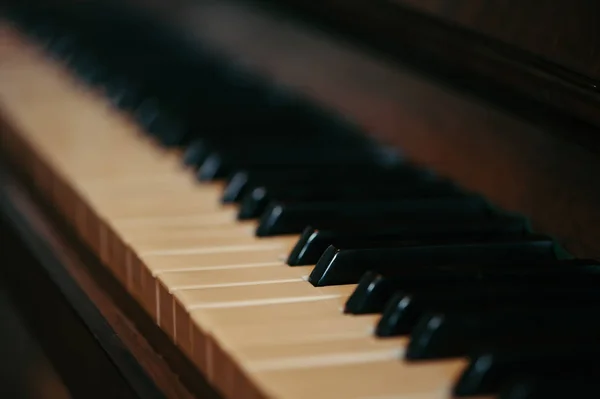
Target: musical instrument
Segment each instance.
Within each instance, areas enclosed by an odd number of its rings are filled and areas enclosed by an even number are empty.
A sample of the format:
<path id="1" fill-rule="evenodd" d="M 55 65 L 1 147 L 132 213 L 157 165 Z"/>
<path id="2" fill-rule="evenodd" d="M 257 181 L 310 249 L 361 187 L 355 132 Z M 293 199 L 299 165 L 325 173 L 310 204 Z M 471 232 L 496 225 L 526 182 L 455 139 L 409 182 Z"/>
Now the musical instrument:
<path id="1" fill-rule="evenodd" d="M 96 305 L 107 301 L 128 309 L 102 313 L 112 327 L 141 334 L 120 338 L 130 343 L 142 367 L 126 365 L 135 396 L 150 396 L 146 383 L 172 398 L 197 396 L 200 375 L 224 398 L 444 398 L 458 396 L 521 398 L 574 396 L 600 392 L 595 376 L 598 294 L 597 191 L 594 180 L 599 163 L 594 153 L 595 89 L 592 67 L 588 78 L 562 73 L 563 80 L 513 65 L 514 71 L 479 89 L 484 94 L 504 86 L 508 91 L 482 100 L 472 88 L 491 71 L 484 62 L 457 61 L 452 67 L 474 76 L 461 90 L 287 20 L 273 17 L 267 6 L 226 1 L 184 2 L 144 4 L 146 12 L 160 12 L 163 23 L 187 31 L 187 36 L 135 16 L 98 5 L 64 6 L 43 10 L 12 8 L 1 28 L 0 101 L 2 116 L 3 206 L 12 221 L 29 220 L 49 242 L 73 234 L 100 263 L 65 267 Z M 431 35 L 421 48 L 444 53 Z M 41 226 L 44 213 L 49 220 L 60 220 L 61 229 Z M 126 364 L 118 350 L 108 349 L 112 362 Z M 418 26 L 420 15 L 400 8 Z M 118 326 L 122 311 L 133 327 Z M 347 12 L 359 2 L 349 2 L 338 9 Z M 426 60 L 408 47 L 406 55 Z M 293 2 L 301 11 L 314 7 Z"/>

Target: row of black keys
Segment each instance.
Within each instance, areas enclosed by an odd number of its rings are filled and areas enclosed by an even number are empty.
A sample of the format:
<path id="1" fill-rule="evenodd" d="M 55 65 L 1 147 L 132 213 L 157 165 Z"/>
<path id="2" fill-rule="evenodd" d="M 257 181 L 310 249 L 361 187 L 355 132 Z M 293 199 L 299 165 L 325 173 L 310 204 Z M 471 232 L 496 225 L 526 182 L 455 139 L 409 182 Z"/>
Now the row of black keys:
<path id="1" fill-rule="evenodd" d="M 150 29 L 150 23 L 135 23 L 116 14 L 104 14 L 99 6 L 84 5 L 69 12 L 61 9 L 53 10 L 14 12 L 15 18 L 30 28 L 30 32 L 50 46 L 55 54 L 70 64 L 86 82 L 92 85 L 101 85 L 109 98 L 118 106 L 131 112 L 145 129 L 166 145 L 181 145 L 197 138 L 201 130 L 203 143 L 201 152 L 211 151 L 211 167 L 203 167 L 203 173 L 213 177 L 222 177 L 231 170 L 232 165 L 248 155 L 246 149 L 249 144 L 254 147 L 253 156 L 244 161 L 265 164 L 334 165 L 339 163 L 364 164 L 380 163 L 383 157 L 378 147 L 356 132 L 347 124 L 329 117 L 318 108 L 298 97 L 290 94 L 207 51 L 186 46 L 163 30 L 157 31 Z M 328 147 L 330 142 L 335 142 L 334 152 Z"/>
<path id="2" fill-rule="evenodd" d="M 309 281 L 315 285 L 359 283 L 346 305 L 346 313 L 382 313 L 376 332 L 380 336 L 412 334 L 406 357 L 412 360 L 471 355 L 471 363 L 456 386 L 456 393 L 463 395 L 497 392 L 512 378 L 519 377 L 505 389 L 509 398 L 528 390 L 529 397 L 551 392 L 573 394 L 575 389 L 596 389 L 594 360 L 600 347 L 596 344 L 600 324 L 594 317 L 600 303 L 597 264 L 592 261 L 557 260 L 553 241 L 528 234 L 523 220 L 494 213 L 482 200 L 428 174 L 404 165 L 385 166 L 366 156 L 355 163 L 358 147 L 317 146 L 315 141 L 302 147 L 300 141 L 277 139 L 273 142 L 253 139 L 252 134 L 224 130 L 215 135 L 194 136 L 184 143 L 187 149 L 185 162 L 198 169 L 200 180 L 228 179 L 223 201 L 240 203 L 240 219 L 261 217 L 257 235 L 303 233 L 288 260 L 290 266 L 317 263 Z M 54 30 L 32 29 L 33 33 L 77 72 L 97 84 L 106 87 L 104 79 L 112 74 L 93 72 L 104 65 L 88 62 L 95 47 L 86 45 L 83 59 L 78 56 L 85 40 L 73 33 L 63 35 L 54 24 Z M 169 124 L 160 124 L 158 131 L 149 124 L 146 130 L 162 142 L 174 143 L 178 140 L 163 140 Z M 127 61 L 142 66 L 147 58 L 128 57 Z M 336 151 L 329 165 L 325 156 L 328 150 Z M 121 81 L 127 82 L 127 75 L 117 71 Z M 294 154 L 315 158 L 319 162 L 312 162 Z M 125 84 L 121 93 L 128 93 L 130 85 Z M 285 152 L 290 145 L 299 152 Z M 131 111 L 130 102 L 121 108 Z"/>

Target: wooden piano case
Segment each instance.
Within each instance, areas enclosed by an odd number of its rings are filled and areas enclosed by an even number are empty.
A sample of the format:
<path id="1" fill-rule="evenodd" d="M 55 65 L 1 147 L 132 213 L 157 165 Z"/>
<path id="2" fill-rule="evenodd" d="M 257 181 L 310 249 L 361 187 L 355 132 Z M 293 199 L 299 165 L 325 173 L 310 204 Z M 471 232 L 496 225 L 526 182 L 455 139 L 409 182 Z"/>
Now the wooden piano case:
<path id="1" fill-rule="evenodd" d="M 547 13 L 539 13 L 524 1 L 367 1 L 256 1 L 253 6 L 274 8 L 333 33 L 343 42 L 352 44 L 360 59 L 376 60 L 387 68 L 396 68 L 397 61 L 403 68 L 386 88 L 374 84 L 366 92 L 352 91 L 352 82 L 336 82 L 346 90 L 336 92 L 336 87 L 323 85 L 318 72 L 300 78 L 285 69 L 284 54 L 267 40 L 254 46 L 272 56 L 254 60 L 257 68 L 274 74 L 283 84 L 308 87 L 315 100 L 356 118 L 357 123 L 385 142 L 403 149 L 417 162 L 441 171 L 469 188 L 482 193 L 501 206 L 527 214 L 541 230 L 555 235 L 576 255 L 596 257 L 600 254 L 600 190 L 594 177 L 600 172 L 598 122 L 598 41 L 592 40 L 595 18 L 600 18 L 595 1 L 546 1 Z M 171 398 L 218 397 L 200 374 L 88 250 L 75 237 L 20 174 L 13 159 L 3 153 L 1 202 L 3 255 L 2 279 L 18 303 L 75 397 Z M 146 2 L 131 0 L 129 6 L 151 13 L 158 11 L 177 25 L 180 11 L 193 6 L 187 1 Z M 223 39 L 222 29 L 203 32 L 231 52 L 239 51 L 252 60 L 252 46 L 240 41 Z M 309 61 L 325 53 L 316 41 L 307 39 L 292 49 Z M 340 53 L 337 64 L 357 59 Z M 367 66 L 358 72 L 364 78 L 374 71 Z M 563 9 L 568 11 L 569 19 L 556 20 Z M 269 27 L 275 33 L 280 23 L 275 19 Z M 498 20 L 505 18 L 508 29 Z M 555 44 L 547 44 L 548 34 Z"/>

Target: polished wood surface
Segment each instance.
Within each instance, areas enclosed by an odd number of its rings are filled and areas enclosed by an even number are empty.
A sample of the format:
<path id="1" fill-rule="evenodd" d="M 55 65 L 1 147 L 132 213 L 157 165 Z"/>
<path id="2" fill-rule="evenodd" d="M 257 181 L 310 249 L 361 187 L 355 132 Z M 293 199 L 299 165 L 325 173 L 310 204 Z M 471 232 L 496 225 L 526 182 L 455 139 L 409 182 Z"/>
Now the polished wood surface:
<path id="1" fill-rule="evenodd" d="M 540 2 L 509 0 L 392 0 L 389 2 L 421 11 L 445 22 L 502 42 L 528 52 L 556 65 L 595 80 L 600 79 L 600 42 L 596 39 L 599 35 L 600 5 L 597 1 L 583 0 L 552 0 Z"/>
<path id="2" fill-rule="evenodd" d="M 553 120 L 552 125 L 562 118 L 573 116 L 600 127 L 598 112 L 598 45 L 594 35 L 598 10 L 597 2 L 583 0 L 574 2 L 557 0 L 540 3 L 499 0 L 462 1 L 458 0 L 420 1 L 394 1 L 330 0 L 319 2 L 307 2 L 299 0 L 262 1 L 278 8 L 284 7 L 292 15 L 318 24 L 325 29 L 345 36 L 350 43 L 362 45 L 369 51 L 378 51 L 388 58 L 394 58 L 422 73 L 428 73 L 444 80 L 449 84 L 478 96 L 490 99 L 515 113 L 523 115 L 543 114 L 543 120 Z"/>

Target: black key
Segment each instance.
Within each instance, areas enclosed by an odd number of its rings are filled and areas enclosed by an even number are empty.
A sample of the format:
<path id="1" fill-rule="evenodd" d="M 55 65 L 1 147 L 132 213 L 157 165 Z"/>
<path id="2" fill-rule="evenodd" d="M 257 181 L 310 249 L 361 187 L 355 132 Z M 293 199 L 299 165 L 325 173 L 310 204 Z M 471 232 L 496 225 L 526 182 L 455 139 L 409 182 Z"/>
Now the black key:
<path id="1" fill-rule="evenodd" d="M 295 185 L 306 185 L 310 183 L 329 181 L 333 179 L 339 179 L 349 182 L 361 182 L 368 179 L 384 180 L 400 184 L 417 181 L 438 183 L 441 181 L 434 179 L 433 175 L 425 171 L 420 171 L 404 166 L 392 167 L 388 168 L 374 164 L 357 165 L 353 164 L 331 165 L 325 168 L 320 165 L 293 165 L 289 167 L 282 165 L 276 169 L 270 168 L 263 168 L 237 171 L 230 176 L 222 198 L 223 203 L 240 201 L 245 194 L 253 189 L 261 186 L 276 187 Z"/>
<path id="2" fill-rule="evenodd" d="M 381 156 L 381 147 L 361 134 L 354 134 L 348 126 L 332 123 L 332 118 L 325 115 L 317 115 L 311 110 L 312 106 L 289 96 L 289 94 L 257 79 L 257 83 L 249 83 L 256 88 L 250 90 L 246 87 L 238 88 L 237 82 L 226 81 L 222 88 L 217 93 L 221 99 L 223 110 L 227 111 L 228 117 L 219 121 L 214 130 L 203 130 L 203 139 L 215 152 L 228 156 L 229 162 L 235 157 L 246 159 L 250 155 L 264 154 L 266 149 L 286 147 L 293 152 L 293 147 L 308 149 L 347 149 L 351 148 L 365 152 L 373 152 L 376 156 Z M 254 149 L 252 153 L 247 152 L 249 148 Z M 273 101 L 273 97 L 280 98 Z M 290 97 L 281 101 L 285 97 Z"/>
<path id="3" fill-rule="evenodd" d="M 152 126 L 158 119 L 162 117 L 162 111 L 163 111 L 160 100 L 155 97 L 146 97 L 136 108 L 134 111 L 134 116 L 138 122 L 143 127 L 147 130 L 150 130 Z"/>
<path id="4" fill-rule="evenodd" d="M 335 228 L 340 224 L 352 219 L 357 225 L 378 220 L 387 220 L 391 223 L 407 223 L 411 221 L 420 221 L 433 220 L 449 213 L 458 214 L 469 216 L 489 214 L 490 209 L 481 198 L 463 196 L 451 199 L 427 199 L 396 201 L 365 201 L 361 202 L 349 201 L 345 202 L 275 203 L 269 205 L 261 217 L 256 233 L 259 236 L 300 233 L 308 226 L 325 229 Z"/>
<path id="5" fill-rule="evenodd" d="M 539 281 L 562 281 L 570 275 L 587 277 L 590 273 L 590 269 L 599 267 L 596 261 L 576 260 L 561 260 L 563 261 L 521 262 L 500 263 L 496 262 L 483 262 L 472 264 L 444 265 L 436 267 L 425 267 L 419 266 L 398 268 L 389 271 L 385 276 L 374 272 L 368 272 L 362 277 L 357 286 L 346 302 L 344 312 L 352 314 L 382 313 L 386 305 L 395 293 L 400 290 L 408 290 L 412 288 L 435 287 L 451 285 L 456 282 L 470 282 L 474 284 L 481 282 L 521 282 L 525 279 L 530 279 L 534 278 Z"/>
<path id="6" fill-rule="evenodd" d="M 285 149 L 292 150 L 296 146 L 305 152 L 324 150 L 328 147 L 332 147 L 329 134 L 322 136 L 316 136 L 309 131 L 305 132 L 295 132 L 287 127 L 288 123 L 276 107 L 265 107 L 257 117 L 255 113 L 253 120 L 241 124 L 235 121 L 231 122 L 224 121 L 212 131 L 203 132 L 202 141 L 215 152 L 224 155 L 230 162 L 233 156 L 245 159 L 252 155 L 264 154 L 274 149 Z M 358 150 L 362 148 L 356 141 L 340 138 L 334 145 L 340 149 L 346 150 L 353 149 Z M 252 125 L 258 129 L 252 131 L 247 128 L 250 123 Z M 325 136 L 330 139 L 324 140 Z"/>
<path id="7" fill-rule="evenodd" d="M 331 245 L 338 247 L 359 246 L 363 243 L 393 238 L 415 242 L 439 239 L 455 236 L 468 236 L 473 235 L 481 237 L 506 235 L 515 236 L 524 234 L 529 230 L 526 222 L 523 218 L 509 217 L 498 217 L 466 218 L 462 214 L 449 214 L 440 216 L 434 221 L 417 222 L 408 224 L 392 224 L 385 220 L 362 224 L 357 224 L 350 218 L 346 224 L 340 224 L 336 230 L 325 230 L 311 227 L 307 227 L 303 232 L 288 258 L 288 264 L 292 266 L 299 265 L 308 265 L 316 263 L 327 248 Z"/>
<path id="8" fill-rule="evenodd" d="M 381 248 L 350 249 L 346 250 L 333 247 L 329 247 L 322 256 L 309 276 L 309 282 L 316 286 L 336 285 L 357 283 L 365 272 L 369 270 L 384 274 L 391 270 L 409 265 L 413 267 L 417 265 L 428 266 L 447 264 L 472 263 L 478 261 L 484 262 L 491 260 L 508 262 L 513 261 L 537 261 L 556 259 L 554 243 L 547 238 L 533 237 L 528 239 L 509 239 L 490 242 L 477 242 L 473 240 L 435 245 L 410 245 L 403 246 L 399 242 L 395 247 Z"/>
<path id="9" fill-rule="evenodd" d="M 247 192 L 259 186 L 265 185 L 282 184 L 292 184 L 298 182 L 303 182 L 310 181 L 314 179 L 321 179 L 330 178 L 330 175 L 341 175 L 344 171 L 343 167 L 336 166 L 328 168 L 324 168 L 320 166 L 306 165 L 293 165 L 290 167 L 276 168 L 242 169 L 235 172 L 227 179 L 227 184 L 224 190 L 222 200 L 223 203 L 239 202 Z M 365 165 L 365 168 L 370 169 L 375 174 L 378 169 L 371 165 Z M 353 168 L 351 174 L 363 168 Z"/>
<path id="10" fill-rule="evenodd" d="M 178 116 L 168 111 L 163 111 L 159 117 L 155 119 L 151 126 L 147 129 L 153 134 L 160 144 L 167 147 L 178 147 L 185 144 L 189 137 L 189 129 L 186 123 Z"/>
<path id="11" fill-rule="evenodd" d="M 314 148 L 290 147 L 279 147 L 260 148 L 255 151 L 237 154 L 226 155 L 219 152 L 212 152 L 200 166 L 197 177 L 200 181 L 209 181 L 225 178 L 237 169 L 249 168 L 268 167 L 276 168 L 282 165 L 288 167 L 294 165 L 318 165 L 326 167 L 341 163 L 359 165 L 371 164 L 376 162 L 376 158 L 370 153 L 357 149 L 348 150 L 332 148 L 320 148 L 316 152 Z"/>
<path id="12" fill-rule="evenodd" d="M 202 163 L 210 153 L 210 149 L 206 147 L 205 143 L 201 140 L 193 140 L 188 146 L 185 151 L 183 155 L 183 162 L 185 166 L 195 167 Z"/>
<path id="13" fill-rule="evenodd" d="M 97 85 L 109 77 L 109 71 L 103 66 L 98 58 L 92 54 L 79 54 L 73 67 L 81 79 L 90 85 Z"/>
<path id="14" fill-rule="evenodd" d="M 600 306 L 600 292 L 597 288 L 599 276 L 580 274 L 577 279 L 571 275 L 567 282 L 557 278 L 538 281 L 537 276 L 531 274 L 529 279 L 522 278 L 514 281 L 489 282 L 455 281 L 444 284 L 432 284 L 420 289 L 416 287 L 405 291 L 398 291 L 386 305 L 384 312 L 376 327 L 376 336 L 387 337 L 409 334 L 421 317 L 428 311 L 455 312 L 482 312 L 511 307 L 524 309 L 541 308 L 562 305 L 575 305 L 581 302 L 586 302 L 590 305 L 595 304 Z"/>
<path id="15" fill-rule="evenodd" d="M 553 376 L 523 376 L 520 378 L 516 378 L 505 386 L 499 395 L 499 399 L 554 399 L 577 398 L 596 398 L 600 397 L 600 380 L 596 369 L 592 373 L 583 375 Z"/>
<path id="16" fill-rule="evenodd" d="M 411 332 L 411 338 L 406 351 L 406 358 L 411 360 L 432 359 L 465 356 L 474 350 L 492 342 L 498 343 L 529 339 L 534 340 L 543 337 L 548 340 L 553 339 L 558 343 L 564 340 L 579 339 L 583 336 L 594 337 L 600 335 L 600 319 L 596 316 L 599 304 L 583 302 L 575 304 L 568 302 L 564 305 L 558 305 L 546 308 L 528 309 L 498 309 L 491 312 L 458 312 L 434 313 L 423 315 Z"/>
<path id="17" fill-rule="evenodd" d="M 524 374 L 533 374 L 539 376 L 558 376 L 562 374 L 581 375 L 592 370 L 599 375 L 600 371 L 598 360 L 600 356 L 600 342 L 597 338 L 590 341 L 584 339 L 573 342 L 547 342 L 541 336 L 539 340 L 515 343 L 507 347 L 501 346 L 483 351 L 471 356 L 469 365 L 464 371 L 454 387 L 454 394 L 458 396 L 485 395 L 499 392 L 504 384 L 515 375 Z"/>
<path id="18" fill-rule="evenodd" d="M 47 49 L 58 58 L 63 59 L 68 56 L 72 54 L 79 48 L 81 48 L 81 44 L 75 35 L 69 34 L 62 34 L 54 36 L 52 40 L 47 43 Z"/>
<path id="19" fill-rule="evenodd" d="M 396 183 L 385 180 L 379 180 L 375 177 L 371 180 L 361 182 L 341 180 L 326 182 L 314 182 L 304 185 L 299 184 L 270 188 L 263 186 L 257 187 L 246 194 L 240 203 L 238 219 L 242 220 L 256 218 L 260 216 L 271 201 L 290 202 L 325 202 L 342 201 L 350 199 L 354 201 L 394 199 L 401 200 L 419 198 L 445 198 L 463 196 L 456 188 L 445 184 L 434 184 L 427 182 Z"/>
<path id="20" fill-rule="evenodd" d="M 140 83 L 136 82 L 132 79 L 122 75 L 113 73 L 107 75 L 102 84 L 106 96 L 114 106 L 122 110 L 134 112 L 145 100 L 145 94 L 140 88 Z"/>
<path id="21" fill-rule="evenodd" d="M 237 170 L 246 168 L 255 169 L 259 168 L 298 165 L 319 165 L 334 166 L 341 163 L 361 165 L 366 164 L 380 164 L 381 160 L 379 156 L 380 148 L 363 140 L 355 140 L 344 137 L 335 137 L 329 132 L 319 135 L 306 136 L 311 130 L 318 131 L 316 126 L 306 131 L 302 130 L 297 133 L 290 131 L 290 121 L 281 121 L 277 124 L 278 114 L 275 110 L 265 115 L 263 119 L 227 127 L 222 125 L 216 131 L 220 138 L 215 142 L 215 138 L 203 139 L 205 145 L 213 149 L 211 153 L 199 166 L 198 179 L 203 180 L 211 180 L 223 178 Z"/>

